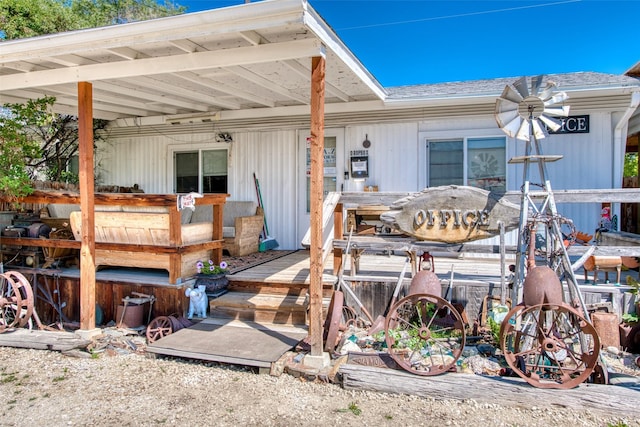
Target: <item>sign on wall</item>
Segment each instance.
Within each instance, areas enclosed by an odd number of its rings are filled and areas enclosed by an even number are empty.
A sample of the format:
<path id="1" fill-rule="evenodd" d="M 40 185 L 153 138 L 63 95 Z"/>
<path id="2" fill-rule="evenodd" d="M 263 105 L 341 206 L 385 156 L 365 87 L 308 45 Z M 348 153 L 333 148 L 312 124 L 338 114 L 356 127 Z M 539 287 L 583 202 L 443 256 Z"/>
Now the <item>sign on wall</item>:
<path id="1" fill-rule="evenodd" d="M 589 115 L 575 115 L 577 116 L 560 117 L 556 117 L 557 120 L 561 121 L 561 127 L 556 131 L 552 131 L 551 129 L 547 129 L 550 134 L 564 134 L 585 133 L 589 133 Z"/>
<path id="2" fill-rule="evenodd" d="M 449 243 L 463 243 L 499 235 L 501 222 L 506 231 L 517 229 L 519 222 L 520 207 L 501 199 L 495 194 L 479 188 L 464 186 L 451 186 L 429 187 L 418 193 L 396 201 L 388 212 L 383 213 L 380 217 L 381 221 L 392 228 L 414 237 L 419 240 Z"/>

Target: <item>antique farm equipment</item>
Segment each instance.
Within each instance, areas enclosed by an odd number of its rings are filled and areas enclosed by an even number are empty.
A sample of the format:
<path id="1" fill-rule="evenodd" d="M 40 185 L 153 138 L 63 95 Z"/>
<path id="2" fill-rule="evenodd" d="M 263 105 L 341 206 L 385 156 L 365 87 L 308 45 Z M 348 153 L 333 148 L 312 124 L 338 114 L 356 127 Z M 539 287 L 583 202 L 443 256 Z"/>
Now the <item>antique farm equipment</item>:
<path id="1" fill-rule="evenodd" d="M 392 305 L 385 319 L 385 338 L 388 352 L 398 365 L 409 372 L 420 375 L 429 376 L 441 374 L 455 368 L 456 362 L 461 355 L 465 344 L 465 325 L 459 312 L 446 300 L 441 297 L 441 282 L 433 271 L 421 270 L 412 280 L 408 295 Z"/>
<path id="2" fill-rule="evenodd" d="M 168 316 L 159 316 L 150 321 L 146 331 L 146 337 L 149 344 L 154 342 L 179 330 L 193 325 L 193 323 L 184 317 L 175 315 Z"/>
<path id="3" fill-rule="evenodd" d="M 0 274 L 0 333 L 12 328 L 26 326 L 34 312 L 34 295 L 30 283 L 21 273 L 13 271 L 10 271 Z"/>
<path id="4" fill-rule="evenodd" d="M 550 182 L 547 178 L 546 162 L 559 160 L 562 156 L 542 155 L 540 139 L 545 138 L 547 132 L 543 125 L 553 130 L 559 130 L 561 123 L 551 116 L 567 116 L 570 108 L 554 106 L 568 98 L 564 92 L 552 94 L 555 84 L 549 81 L 541 91 L 543 76 L 532 78 L 530 91 L 525 77 L 506 87 L 496 102 L 495 118 L 500 128 L 509 136 L 525 142 L 524 156 L 512 158 L 509 162 L 524 164 L 515 277 L 512 300 L 522 302 L 509 311 L 501 325 L 500 342 L 502 351 L 512 371 L 535 387 L 569 389 L 585 381 L 596 369 L 599 359 L 600 344 L 598 335 L 588 319 L 589 314 L 579 288 L 566 249 L 568 235 L 572 239 L 576 234 L 571 222 L 558 214 Z M 540 191 L 530 192 L 531 166 L 537 164 Z M 565 295 L 560 278 L 566 281 L 570 302 L 565 301 Z M 599 369 L 596 376 L 606 376 L 606 369 Z M 567 233 L 563 235 L 563 227 L 570 227 Z"/>

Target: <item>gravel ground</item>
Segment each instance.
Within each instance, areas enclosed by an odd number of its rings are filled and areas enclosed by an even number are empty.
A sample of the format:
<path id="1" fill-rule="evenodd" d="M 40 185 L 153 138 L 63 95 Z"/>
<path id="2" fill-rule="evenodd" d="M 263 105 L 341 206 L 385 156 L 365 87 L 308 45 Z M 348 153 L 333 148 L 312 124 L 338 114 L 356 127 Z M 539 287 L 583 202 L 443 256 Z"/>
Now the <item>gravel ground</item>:
<path id="1" fill-rule="evenodd" d="M 471 400 L 451 401 L 374 392 L 348 391 L 334 384 L 305 381 L 286 374 L 277 377 L 256 374 L 243 368 L 181 360 L 153 359 L 134 353 L 109 357 L 106 352 L 95 358 L 74 358 L 52 351 L 0 348 L 0 391 L 4 403 L 0 413 L 0 426 L 68 426 L 72 425 L 139 426 L 177 425 L 186 426 L 330 426 L 395 425 L 414 426 L 591 426 L 640 427 L 640 420 L 625 419 L 617 414 L 605 414 L 592 411 L 542 407 L 539 401 L 520 407 L 504 407 L 497 403 L 487 404 Z"/>

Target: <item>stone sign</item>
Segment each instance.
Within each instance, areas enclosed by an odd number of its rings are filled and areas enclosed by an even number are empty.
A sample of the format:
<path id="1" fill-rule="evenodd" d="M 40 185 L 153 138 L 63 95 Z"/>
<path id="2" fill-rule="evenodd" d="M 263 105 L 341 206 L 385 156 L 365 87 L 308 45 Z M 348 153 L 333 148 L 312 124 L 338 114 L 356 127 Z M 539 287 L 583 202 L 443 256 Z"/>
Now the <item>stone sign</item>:
<path id="1" fill-rule="evenodd" d="M 391 206 L 391 210 L 381 215 L 380 220 L 392 228 L 421 240 L 449 243 L 462 243 L 492 237 L 500 233 L 499 222 L 503 223 L 506 231 L 518 228 L 520 206 L 500 199 L 499 195 L 475 187 L 455 186 L 440 186 L 426 189 L 414 195 L 398 200 Z"/>

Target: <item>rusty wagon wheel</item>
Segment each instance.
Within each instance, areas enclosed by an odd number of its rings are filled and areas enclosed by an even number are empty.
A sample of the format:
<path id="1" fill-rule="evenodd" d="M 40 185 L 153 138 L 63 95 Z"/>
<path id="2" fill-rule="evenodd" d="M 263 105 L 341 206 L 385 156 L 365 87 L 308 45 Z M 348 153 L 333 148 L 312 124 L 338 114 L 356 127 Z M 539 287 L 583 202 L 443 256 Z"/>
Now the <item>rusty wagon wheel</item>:
<path id="1" fill-rule="evenodd" d="M 0 275 L 0 333 L 7 328 L 18 327 L 24 327 L 29 322 L 34 309 L 34 297 L 31 285 L 27 279 L 21 273 L 13 271 L 9 271 Z"/>
<path id="2" fill-rule="evenodd" d="M 146 331 L 146 335 L 148 343 L 152 343 L 172 333 L 174 329 L 173 324 L 169 316 L 160 316 L 153 319 L 149 324 Z"/>
<path id="3" fill-rule="evenodd" d="M 501 326 L 500 337 L 501 348 L 507 362 L 514 372 L 534 387 L 542 388 L 569 389 L 577 386 L 586 380 L 597 366 L 600 346 L 599 338 L 594 327 L 574 309 L 568 306 L 540 304 L 528 307 L 516 306 L 506 316 Z"/>
<path id="4" fill-rule="evenodd" d="M 412 294 L 402 299 L 392 306 L 385 320 L 385 338 L 389 354 L 402 368 L 412 373 L 425 376 L 438 375 L 448 371 L 455 366 L 457 359 L 461 356 L 465 341 L 465 333 L 463 320 L 459 312 L 447 301 L 439 297 L 429 294 Z"/>

